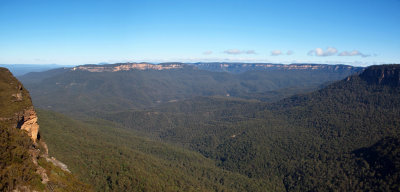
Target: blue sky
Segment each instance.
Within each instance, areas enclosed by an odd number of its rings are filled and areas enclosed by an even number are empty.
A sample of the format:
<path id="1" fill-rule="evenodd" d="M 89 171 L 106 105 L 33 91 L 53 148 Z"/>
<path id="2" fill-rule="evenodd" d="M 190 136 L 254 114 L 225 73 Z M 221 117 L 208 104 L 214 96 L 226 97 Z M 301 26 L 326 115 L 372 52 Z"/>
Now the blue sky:
<path id="1" fill-rule="evenodd" d="M 259 0 L 184 0 L 180 1 L 170 0 L 150 1 L 116 0 L 0 0 L 0 64 L 81 64 L 106 62 L 110 63 L 134 61 L 162 62 L 173 61 L 191 62 L 208 61 L 254 62 L 291 63 L 301 62 L 320 63 L 340 63 L 365 66 L 373 64 L 390 63 L 400 63 L 400 0 L 348 0 L 342 1 L 302 0 Z"/>

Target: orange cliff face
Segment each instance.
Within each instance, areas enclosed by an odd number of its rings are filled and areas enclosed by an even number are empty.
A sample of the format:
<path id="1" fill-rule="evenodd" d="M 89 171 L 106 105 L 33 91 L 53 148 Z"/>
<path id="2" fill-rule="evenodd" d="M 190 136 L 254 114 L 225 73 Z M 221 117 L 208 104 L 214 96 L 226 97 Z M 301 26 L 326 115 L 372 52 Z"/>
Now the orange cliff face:
<path id="1" fill-rule="evenodd" d="M 115 72 L 120 71 L 139 70 L 150 70 L 148 69 L 155 70 L 163 70 L 176 69 L 183 68 L 184 64 L 162 64 L 156 65 L 158 64 L 140 63 L 127 63 L 125 64 L 105 65 L 106 66 L 98 65 L 92 65 L 80 66 L 72 68 L 73 71 L 78 70 L 80 70 L 92 72 Z"/>
<path id="2" fill-rule="evenodd" d="M 38 118 L 34 109 L 31 107 L 29 108 L 24 110 L 21 117 L 19 121 L 18 121 L 17 128 L 27 131 L 28 134 L 35 143 L 38 140 L 39 126 L 37 122 Z M 20 127 L 18 127 L 19 126 L 20 124 Z"/>

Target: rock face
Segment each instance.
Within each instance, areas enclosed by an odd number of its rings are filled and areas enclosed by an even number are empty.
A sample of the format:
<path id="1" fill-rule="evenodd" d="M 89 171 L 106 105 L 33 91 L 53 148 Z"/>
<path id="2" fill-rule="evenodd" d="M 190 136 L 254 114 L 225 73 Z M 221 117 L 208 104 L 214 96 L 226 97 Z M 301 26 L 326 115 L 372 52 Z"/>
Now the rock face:
<path id="1" fill-rule="evenodd" d="M 371 84 L 387 85 L 390 86 L 395 87 L 400 86 L 400 65 L 381 65 L 377 66 L 373 66 L 366 68 L 364 72 L 360 75 L 361 78 Z"/>
<path id="2" fill-rule="evenodd" d="M 27 131 L 28 134 L 35 143 L 39 138 L 38 139 L 39 131 L 39 126 L 37 122 L 38 117 L 37 116 L 35 111 L 32 106 L 29 108 L 24 110 L 23 114 L 18 122 L 17 127 L 23 130 Z"/>
<path id="3" fill-rule="evenodd" d="M 11 117 L 2 117 L 1 116 L 0 121 L 8 122 L 11 126 L 20 129 L 25 130 L 31 139 L 36 143 L 40 137 L 39 130 L 39 126 L 37 122 L 38 118 L 34 109 L 33 106 L 31 106 L 17 112 Z"/>

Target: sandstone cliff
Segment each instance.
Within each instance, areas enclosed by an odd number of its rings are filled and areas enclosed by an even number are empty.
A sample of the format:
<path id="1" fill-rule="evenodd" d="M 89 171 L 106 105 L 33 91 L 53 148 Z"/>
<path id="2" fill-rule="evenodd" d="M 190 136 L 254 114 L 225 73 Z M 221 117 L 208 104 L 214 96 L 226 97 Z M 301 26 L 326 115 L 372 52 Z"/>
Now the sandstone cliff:
<path id="1" fill-rule="evenodd" d="M 17 125 L 16 128 L 19 128 L 23 130 L 27 131 L 27 133 L 34 142 L 37 142 L 38 138 L 39 128 L 39 126 L 37 122 L 38 118 L 35 111 L 33 107 L 30 107 L 26 109 L 16 116 L 18 117 Z"/>

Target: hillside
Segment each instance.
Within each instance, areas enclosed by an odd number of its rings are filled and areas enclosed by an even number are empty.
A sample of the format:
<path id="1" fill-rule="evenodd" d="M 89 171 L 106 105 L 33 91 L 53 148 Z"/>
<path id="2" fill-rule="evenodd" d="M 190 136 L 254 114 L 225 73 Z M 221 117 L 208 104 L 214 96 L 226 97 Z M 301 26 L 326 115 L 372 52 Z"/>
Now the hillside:
<path id="1" fill-rule="evenodd" d="M 31 191 L 35 190 L 46 191 L 68 191 L 72 190 L 79 191 L 90 191 L 89 187 L 78 180 L 71 174 L 64 164 L 56 160 L 49 157 L 47 153 L 47 146 L 40 137 L 36 113 L 33 108 L 29 93 L 16 78 L 12 75 L 10 71 L 4 68 L 0 68 L 0 145 L 0 191 Z"/>
<path id="2" fill-rule="evenodd" d="M 262 180 L 249 178 L 240 174 L 224 170 L 216 166 L 213 161 L 204 157 L 198 153 L 174 146 L 144 138 L 134 132 L 123 129 L 117 125 L 101 119 L 92 119 L 81 121 L 72 119 L 64 115 L 49 111 L 40 110 L 39 115 L 44 137 L 48 142 L 50 151 L 60 159 L 70 165 L 71 170 L 77 174 L 83 180 L 94 185 L 97 191 L 266 191 L 283 190 L 283 185 L 276 180 Z"/>

